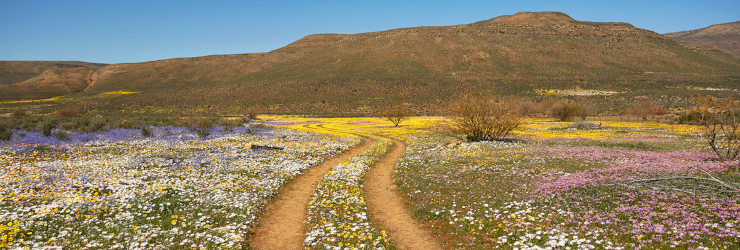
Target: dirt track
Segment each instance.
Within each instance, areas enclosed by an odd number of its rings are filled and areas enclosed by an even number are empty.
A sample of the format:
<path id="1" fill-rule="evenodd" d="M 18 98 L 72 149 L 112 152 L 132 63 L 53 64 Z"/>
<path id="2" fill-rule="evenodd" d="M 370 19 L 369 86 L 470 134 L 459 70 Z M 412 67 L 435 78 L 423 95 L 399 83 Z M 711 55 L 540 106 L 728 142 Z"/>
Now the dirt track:
<path id="1" fill-rule="evenodd" d="M 393 182 L 393 173 L 396 163 L 402 156 L 405 151 L 406 145 L 402 142 L 397 140 L 393 140 L 395 146 L 365 175 L 364 191 L 365 197 L 369 210 L 370 220 L 377 228 L 387 230 L 392 243 L 399 249 L 409 249 L 432 250 L 441 249 L 432 236 L 419 225 L 413 218 L 411 213 L 405 209 L 405 205 L 400 194 L 396 191 L 397 187 Z"/>
<path id="2" fill-rule="evenodd" d="M 367 150 L 374 142 L 364 138 L 363 144 L 354 148 L 347 152 L 335 158 L 331 159 L 311 168 L 305 173 L 296 178 L 293 182 L 284 187 L 278 194 L 276 199 L 268 204 L 265 212 L 260 220 L 260 225 L 254 229 L 253 234 L 250 238 L 250 245 L 260 250 L 267 249 L 303 249 L 303 243 L 305 238 L 307 218 L 307 208 L 314 190 L 323 177 L 323 175 L 336 165 L 353 157 Z"/>

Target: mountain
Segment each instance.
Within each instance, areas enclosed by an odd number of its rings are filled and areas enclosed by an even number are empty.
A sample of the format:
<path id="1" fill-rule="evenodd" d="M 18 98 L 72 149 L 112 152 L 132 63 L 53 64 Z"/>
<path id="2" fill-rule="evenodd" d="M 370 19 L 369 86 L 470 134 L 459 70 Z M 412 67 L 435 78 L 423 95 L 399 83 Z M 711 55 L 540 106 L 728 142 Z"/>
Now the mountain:
<path id="1" fill-rule="evenodd" d="M 389 106 L 403 104 L 423 113 L 435 113 L 445 101 L 460 95 L 481 92 L 492 92 L 510 95 L 535 96 L 543 89 L 589 89 L 621 92 L 614 99 L 650 95 L 658 97 L 674 95 L 682 89 L 704 87 L 736 89 L 740 81 L 740 60 L 709 47 L 688 47 L 662 35 L 624 23 L 582 22 L 558 12 L 521 12 L 465 25 L 420 27 L 356 34 L 322 34 L 310 35 L 279 49 L 266 53 L 182 58 L 132 64 L 116 64 L 94 69 L 87 79 L 88 85 L 84 91 L 68 96 L 88 109 L 119 110 L 137 112 L 164 112 L 175 109 L 192 112 L 236 113 L 255 108 L 275 113 L 370 113 Z M 113 95 L 100 95 L 123 90 L 133 94 Z M 1 95 L 6 100 L 13 96 Z"/>
<path id="2" fill-rule="evenodd" d="M 700 44 L 712 46 L 733 56 L 740 58 L 740 21 L 713 25 L 704 28 L 693 30 L 670 33 L 664 34 L 664 35 L 682 43 L 693 44 Z"/>

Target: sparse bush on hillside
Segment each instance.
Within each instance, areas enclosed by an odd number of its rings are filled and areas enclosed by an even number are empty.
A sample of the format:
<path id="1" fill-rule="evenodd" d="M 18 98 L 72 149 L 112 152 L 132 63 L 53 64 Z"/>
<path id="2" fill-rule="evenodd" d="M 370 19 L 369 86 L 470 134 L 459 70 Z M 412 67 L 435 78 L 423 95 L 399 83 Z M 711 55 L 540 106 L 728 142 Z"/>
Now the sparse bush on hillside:
<path id="1" fill-rule="evenodd" d="M 697 105 L 693 113 L 698 115 L 700 123 L 705 129 L 704 135 L 709 146 L 721 160 L 733 160 L 737 158 L 740 153 L 740 108 L 737 101 L 729 98 L 721 102 L 711 97 L 698 96 L 695 101 Z"/>
<path id="2" fill-rule="evenodd" d="M 56 116 L 61 117 L 75 117 L 80 115 L 80 112 L 78 108 L 74 107 L 66 107 L 61 109 L 56 112 Z"/>
<path id="3" fill-rule="evenodd" d="M 455 101 L 450 103 L 447 110 L 448 116 L 454 124 L 453 131 L 465 135 L 469 141 L 493 140 L 501 140 L 513 130 L 520 125 L 520 116 L 516 110 L 513 102 L 500 98 L 491 99 L 480 96 L 465 96 Z"/>
<path id="4" fill-rule="evenodd" d="M 378 116 L 387 119 L 397 127 L 402 121 L 407 119 L 409 115 L 410 112 L 405 108 L 401 106 L 398 106 L 393 108 L 382 111 L 378 113 Z"/>

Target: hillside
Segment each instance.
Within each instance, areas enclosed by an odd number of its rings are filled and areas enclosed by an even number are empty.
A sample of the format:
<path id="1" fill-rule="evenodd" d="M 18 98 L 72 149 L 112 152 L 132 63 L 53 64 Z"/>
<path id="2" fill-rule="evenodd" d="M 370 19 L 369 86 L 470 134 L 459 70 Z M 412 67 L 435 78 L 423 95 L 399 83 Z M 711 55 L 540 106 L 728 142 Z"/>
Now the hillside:
<path id="1" fill-rule="evenodd" d="M 261 109 L 267 112 L 296 113 L 370 113 L 391 105 L 405 104 L 422 113 L 437 113 L 441 104 L 456 96 L 469 93 L 487 92 L 538 97 L 541 89 L 590 89 L 622 93 L 609 98 L 616 100 L 646 95 L 663 96 L 681 94 L 681 89 L 704 87 L 736 89 L 740 81 L 740 60 L 708 47 L 686 47 L 662 35 L 624 23 L 602 23 L 577 21 L 560 12 L 522 12 L 465 25 L 408 28 L 357 34 L 324 34 L 310 35 L 284 47 L 268 53 L 181 58 L 142 63 L 109 65 L 93 71 L 86 91 L 70 96 L 88 109 L 123 110 L 142 112 L 163 112 L 174 107 L 185 112 L 202 111 L 221 113 L 238 113 L 248 109 Z M 90 98 L 112 91 L 136 92 L 132 94 Z"/>
<path id="2" fill-rule="evenodd" d="M 735 57 L 740 58 L 740 21 L 713 25 L 704 28 L 693 30 L 670 33 L 664 34 L 664 35 L 682 43 L 692 44 L 696 43 L 715 47 Z"/>
<path id="3" fill-rule="evenodd" d="M 0 93 L 2 93 L 2 99 L 23 99 L 42 98 L 61 95 L 65 95 L 79 92 L 85 89 L 88 85 L 87 77 L 96 69 L 106 66 L 106 64 L 102 64 L 72 61 L 0 61 Z"/>

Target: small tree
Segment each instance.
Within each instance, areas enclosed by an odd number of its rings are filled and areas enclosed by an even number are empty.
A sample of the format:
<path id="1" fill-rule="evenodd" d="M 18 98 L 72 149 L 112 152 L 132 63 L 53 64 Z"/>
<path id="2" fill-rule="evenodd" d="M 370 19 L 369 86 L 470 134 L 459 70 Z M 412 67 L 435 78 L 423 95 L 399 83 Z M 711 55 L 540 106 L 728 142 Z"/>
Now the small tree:
<path id="1" fill-rule="evenodd" d="M 491 99 L 480 96 L 464 96 L 458 100 L 450 103 L 447 110 L 448 116 L 452 121 L 454 125 L 453 130 L 457 133 L 465 134 L 469 141 L 494 140 L 501 140 L 521 124 L 520 117 L 515 108 L 515 103 L 509 100 L 504 100 L 500 98 L 495 99 Z"/>
<path id="2" fill-rule="evenodd" d="M 737 158 L 740 153 L 740 108 L 738 108 L 738 102 L 730 98 L 724 101 L 720 102 L 711 97 L 698 96 L 696 100 L 696 107 L 694 113 L 699 115 L 699 122 L 704 127 L 705 131 L 704 135 L 710 148 L 716 153 L 720 160 L 733 160 Z"/>
<path id="3" fill-rule="evenodd" d="M 403 107 L 399 106 L 397 106 L 397 107 L 379 112 L 378 116 L 386 118 L 388 120 L 393 123 L 396 127 L 404 120 L 408 119 L 408 114 L 409 114 L 408 110 Z"/>

